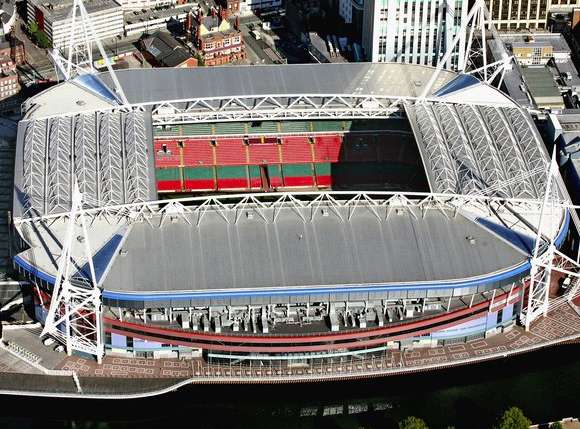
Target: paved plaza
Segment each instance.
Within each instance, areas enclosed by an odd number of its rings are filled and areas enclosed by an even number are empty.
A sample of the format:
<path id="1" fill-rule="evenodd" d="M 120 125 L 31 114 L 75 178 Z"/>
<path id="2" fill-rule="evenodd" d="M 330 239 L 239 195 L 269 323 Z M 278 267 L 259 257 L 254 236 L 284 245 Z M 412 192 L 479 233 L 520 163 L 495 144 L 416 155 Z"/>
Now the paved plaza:
<path id="1" fill-rule="evenodd" d="M 226 365 L 209 364 L 199 359 L 190 360 L 164 359 L 157 360 L 107 356 L 101 366 L 93 361 L 74 356 L 63 359 L 57 368 L 76 371 L 80 377 L 160 378 L 186 379 L 190 378 L 245 377 L 265 380 L 269 377 L 319 376 L 323 378 L 342 377 L 352 373 L 353 378 L 359 373 L 375 372 L 379 375 L 387 373 L 394 373 L 416 369 L 422 371 L 424 366 L 461 364 L 466 359 L 485 358 L 491 356 L 500 357 L 530 346 L 539 345 L 563 338 L 574 336 L 580 339 L 580 316 L 571 305 L 565 303 L 544 318 L 534 323 L 530 332 L 525 332 L 523 328 L 515 326 L 508 332 L 502 333 L 483 339 L 433 348 L 422 348 L 387 351 L 384 355 L 371 358 L 355 358 L 341 361 L 326 362 L 298 368 L 289 368 L 276 362 L 270 366 L 252 367 L 248 364 Z"/>

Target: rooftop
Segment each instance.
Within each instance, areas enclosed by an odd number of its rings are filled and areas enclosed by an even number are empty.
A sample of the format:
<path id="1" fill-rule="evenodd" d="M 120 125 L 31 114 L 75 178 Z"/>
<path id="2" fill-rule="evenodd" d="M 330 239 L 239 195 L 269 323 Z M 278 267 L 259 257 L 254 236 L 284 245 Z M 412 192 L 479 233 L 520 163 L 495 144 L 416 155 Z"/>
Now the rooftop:
<path id="1" fill-rule="evenodd" d="M 124 20 L 128 25 L 140 22 L 145 22 L 160 19 L 168 19 L 172 17 L 184 18 L 192 7 L 192 3 L 188 4 L 182 5 L 177 5 L 169 9 L 142 10 L 130 11 L 126 11 L 124 14 Z"/>
<path id="2" fill-rule="evenodd" d="M 561 96 L 559 88 L 554 79 L 552 72 L 547 67 L 527 67 L 522 69 L 522 73 L 529 89 L 537 103 L 541 103 L 541 99 L 548 100 L 555 102 L 559 101 L 563 104 L 564 102 Z"/>
<path id="3" fill-rule="evenodd" d="M 146 52 L 148 52 L 154 59 L 157 63 L 165 67 L 176 67 L 192 57 L 189 51 L 178 42 L 170 33 L 163 31 L 158 31 L 142 39 L 141 43 Z"/>
<path id="4" fill-rule="evenodd" d="M 504 42 L 509 45 L 510 44 L 516 47 L 526 47 L 524 46 L 535 47 L 552 46 L 554 53 L 566 53 L 570 54 L 571 51 L 564 37 L 559 33 L 529 33 L 524 32 L 520 33 L 501 33 L 501 37 Z"/>
<path id="5" fill-rule="evenodd" d="M 134 225 L 121 247 L 122 256 L 116 258 L 103 284 L 104 289 L 131 292 L 145 292 L 192 291 L 319 286 L 366 285 L 377 286 L 388 283 L 440 281 L 482 276 L 526 261 L 526 253 L 505 243 L 484 228 L 462 216 L 455 217 L 436 212 L 423 217 L 419 211 L 413 214 L 394 215 L 384 222 L 379 222 L 370 210 L 360 210 L 349 219 L 345 209 L 341 220 L 337 215 L 318 216 L 314 221 L 304 223 L 292 208 L 282 208 L 275 223 L 265 222 L 257 215 L 253 217 L 240 216 L 236 224 L 227 224 L 217 211 L 207 212 L 200 226 L 196 228 L 185 222 L 167 223 L 162 229 L 144 222 Z M 310 209 L 300 209 L 306 217 Z M 476 237 L 471 243 L 466 237 Z"/>
<path id="6" fill-rule="evenodd" d="M 53 20 L 62 20 L 66 19 L 70 16 L 74 2 L 74 0 L 27 0 L 33 5 L 37 7 Z M 86 9 L 89 14 L 99 12 L 110 9 L 117 9 L 121 10 L 121 5 L 114 0 L 84 0 L 83 2 Z"/>

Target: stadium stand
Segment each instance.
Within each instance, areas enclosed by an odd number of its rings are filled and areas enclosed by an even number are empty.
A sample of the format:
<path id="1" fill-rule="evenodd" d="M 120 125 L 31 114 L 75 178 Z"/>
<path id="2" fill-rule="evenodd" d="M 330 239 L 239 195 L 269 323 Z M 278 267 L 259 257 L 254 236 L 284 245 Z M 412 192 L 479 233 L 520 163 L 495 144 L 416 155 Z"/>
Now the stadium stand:
<path id="1" fill-rule="evenodd" d="M 334 187 L 344 189 L 366 185 L 391 188 L 390 184 L 421 189 L 424 176 L 414 173 L 419 159 L 416 146 L 409 136 L 404 133 L 366 132 L 300 133 L 307 129 L 350 129 L 355 127 L 351 121 L 302 121 L 293 123 L 288 122 L 232 123 L 212 125 L 210 129 L 222 135 L 182 138 L 159 138 L 155 141 L 157 169 L 172 169 L 158 173 L 158 192 L 248 191 L 289 190 L 296 188 L 325 188 Z M 271 131 L 275 129 L 288 132 L 294 130 L 290 135 L 281 132 L 260 134 L 256 131 Z M 366 130 L 373 127 L 372 122 L 355 126 Z M 187 130 L 208 131 L 193 125 Z M 242 130 L 254 132 L 240 135 L 232 134 Z"/>
<path id="2" fill-rule="evenodd" d="M 210 191 L 215 189 L 215 173 L 213 167 L 185 167 L 183 171 L 185 191 L 189 192 L 202 191 Z"/>
<path id="3" fill-rule="evenodd" d="M 305 136 L 289 136 L 281 138 L 282 144 L 281 148 L 282 150 L 282 163 L 296 163 L 313 162 L 313 157 L 312 144 L 315 139 Z"/>
<path id="4" fill-rule="evenodd" d="M 242 138 L 222 138 L 216 141 L 216 165 L 242 165 L 247 164 L 247 149 Z"/>
<path id="5" fill-rule="evenodd" d="M 165 167 L 178 167 L 180 164 L 180 151 L 177 140 L 158 140 L 154 142 L 155 154 L 155 161 L 156 167 L 160 168 Z"/>
<path id="6" fill-rule="evenodd" d="M 182 141 L 183 155 L 183 166 L 187 167 L 200 166 L 205 165 L 209 166 L 214 164 L 214 150 L 210 139 L 187 139 Z"/>

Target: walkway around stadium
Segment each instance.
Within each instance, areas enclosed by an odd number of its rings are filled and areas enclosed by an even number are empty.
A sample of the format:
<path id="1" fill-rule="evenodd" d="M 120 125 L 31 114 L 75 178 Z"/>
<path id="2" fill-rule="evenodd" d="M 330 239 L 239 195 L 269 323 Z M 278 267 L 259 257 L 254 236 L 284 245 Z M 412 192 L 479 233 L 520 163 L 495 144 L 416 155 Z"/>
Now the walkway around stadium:
<path id="1" fill-rule="evenodd" d="M 433 348 L 421 348 L 383 352 L 380 356 L 358 358 L 350 356 L 348 360 L 327 361 L 295 368 L 285 367 L 278 365 L 253 367 L 239 363 L 227 365 L 211 364 L 198 359 L 188 360 L 168 359 L 154 360 L 107 356 L 101 366 L 92 360 L 77 356 L 67 357 L 51 351 L 38 341 L 38 327 L 26 326 L 4 330 L 0 353 L 0 383 L 3 387 L 0 394 L 13 395 L 98 399 L 130 399 L 167 394 L 190 384 L 262 384 L 309 383 L 336 380 L 349 380 L 424 372 L 504 358 L 563 344 L 580 344 L 580 298 L 570 303 L 565 299 L 554 299 L 548 316 L 535 321 L 529 333 L 517 326 L 506 332 L 488 338 Z"/>

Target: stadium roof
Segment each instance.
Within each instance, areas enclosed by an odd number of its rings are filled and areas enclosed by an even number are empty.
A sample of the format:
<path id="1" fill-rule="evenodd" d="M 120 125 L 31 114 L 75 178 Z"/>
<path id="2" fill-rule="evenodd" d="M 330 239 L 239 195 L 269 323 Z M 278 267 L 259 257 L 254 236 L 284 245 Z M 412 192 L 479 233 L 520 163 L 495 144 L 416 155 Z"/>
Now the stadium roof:
<path id="1" fill-rule="evenodd" d="M 420 96 L 434 72 L 433 67 L 395 63 L 341 63 L 337 64 L 312 64 L 206 67 L 187 69 L 160 68 L 119 70 L 116 74 L 129 103 L 148 105 L 179 101 L 206 99 L 216 100 L 238 96 L 267 95 L 281 96 L 288 95 L 363 95 L 393 98 L 415 98 Z M 79 85 L 72 81 L 53 87 L 27 101 L 25 105 L 26 119 L 73 114 L 81 111 L 102 109 L 107 101 L 88 89 L 79 90 Z M 485 84 L 469 82 L 469 92 L 464 92 L 465 84 L 458 85 L 456 89 L 461 91 L 461 103 L 478 103 L 510 106 L 514 103 L 501 92 Z M 432 86 L 432 94 L 456 78 L 456 73 L 443 70 Z M 101 73 L 101 80 L 112 88 L 112 81 L 107 73 Z M 109 102 L 108 107 L 113 108 L 116 103 Z"/>
<path id="2" fill-rule="evenodd" d="M 149 209 L 139 211 L 143 216 L 116 217 L 106 211 L 91 220 L 87 237 L 79 224 L 75 225 L 72 253 L 78 276 L 88 277 L 87 259 L 82 256 L 86 238 L 90 241 L 97 280 L 111 298 L 117 293 L 129 299 L 159 299 L 162 294 L 239 293 L 267 289 L 273 293 L 319 293 L 323 288 L 336 291 L 423 289 L 461 289 L 509 279 L 522 273 L 533 249 L 533 230 L 501 207 L 491 211 L 477 203 L 462 202 L 460 209 L 450 200 L 434 206 L 418 200 L 406 201 L 385 192 L 392 205 L 384 200 L 362 200 L 358 208 L 346 202 L 337 204 L 342 193 L 309 204 L 307 200 L 299 204 L 282 194 L 268 194 L 284 202 L 234 204 L 242 197 L 224 196 L 221 204 L 200 197 L 196 209 L 192 206 L 180 214 L 177 205 L 150 213 Z M 19 226 L 32 247 L 15 258 L 17 264 L 53 284 L 58 270 L 58 255 L 68 222 L 66 218 L 56 218 L 45 224 L 24 223 Z M 565 220 L 561 220 L 545 229 L 550 235 L 566 229 Z M 538 214 L 527 219 L 537 224 Z"/>
<path id="3" fill-rule="evenodd" d="M 122 256 L 115 259 L 103 285 L 103 289 L 130 292 L 209 291 L 269 288 L 393 284 L 407 282 L 433 282 L 483 276 L 526 262 L 527 253 L 502 241 L 484 228 L 462 216 L 452 218 L 436 211 L 422 218 L 417 208 L 413 216 L 408 213 L 393 216 L 381 223 L 368 211 L 360 211 L 347 222 L 333 215 L 317 217 L 314 222 L 305 223 L 290 209 L 283 209 L 274 223 L 266 223 L 256 216 L 252 218 L 241 217 L 235 225 L 226 223 L 217 212 L 208 212 L 201 227 L 193 228 L 185 222 L 169 223 L 161 229 L 142 223 L 134 226 L 121 247 Z"/>
<path id="4" fill-rule="evenodd" d="M 438 193 L 499 195 L 504 197 L 541 199 L 544 193 L 548 163 L 547 153 L 528 113 L 517 107 L 502 107 L 469 105 L 445 103 L 430 103 L 416 104 L 406 103 L 405 108 L 415 136 L 426 170 L 431 190 Z"/>
<path id="5" fill-rule="evenodd" d="M 416 101 L 434 72 L 432 67 L 398 64 L 323 64 L 315 65 L 216 68 L 192 70 L 176 69 L 128 70 L 116 73 L 132 106 L 119 106 L 107 77 L 78 79 L 49 89 L 27 103 L 27 117 L 19 124 L 15 172 L 15 221 L 31 248 L 16 257 L 17 264 L 54 279 L 67 219 L 59 216 L 70 209 L 74 176 L 91 209 L 89 235 L 99 280 L 107 290 L 161 292 L 174 288 L 183 291 L 244 289 L 254 287 L 314 287 L 322 285 L 366 285 L 471 279 L 476 282 L 522 266 L 530 256 L 530 241 L 539 222 L 537 205 L 543 193 L 548 157 L 529 115 L 499 91 L 472 78 L 443 70 L 426 100 Z M 435 214 L 407 212 L 402 215 L 380 215 L 381 223 L 363 210 L 352 216 L 349 208 L 326 207 L 329 212 L 347 210 L 339 219 L 323 216 L 313 221 L 294 214 L 315 209 L 304 205 L 281 211 L 269 222 L 245 215 L 246 207 L 262 207 L 266 202 L 248 204 L 244 199 L 233 208 L 214 201 L 196 202 L 199 218 L 194 223 L 187 208 L 179 208 L 163 226 L 171 205 L 151 201 L 156 199 L 152 147 L 155 104 L 205 97 L 215 103 L 211 109 L 222 109 L 221 100 L 232 96 L 249 97 L 261 93 L 281 96 L 306 94 L 352 97 L 363 94 L 402 101 L 419 148 L 432 193 L 522 199 L 508 208 L 497 202 L 492 209 L 487 201 L 469 208 L 436 203 Z M 563 210 L 558 208 L 546 218 L 545 236 L 556 236 L 562 225 Z M 82 239 L 72 247 L 77 267 L 84 267 Z M 375 206 L 388 211 L 388 201 Z M 160 218 L 163 225 L 152 227 Z M 74 235 L 83 238 L 82 229 Z M 335 198 L 352 198 L 341 194 Z"/>

